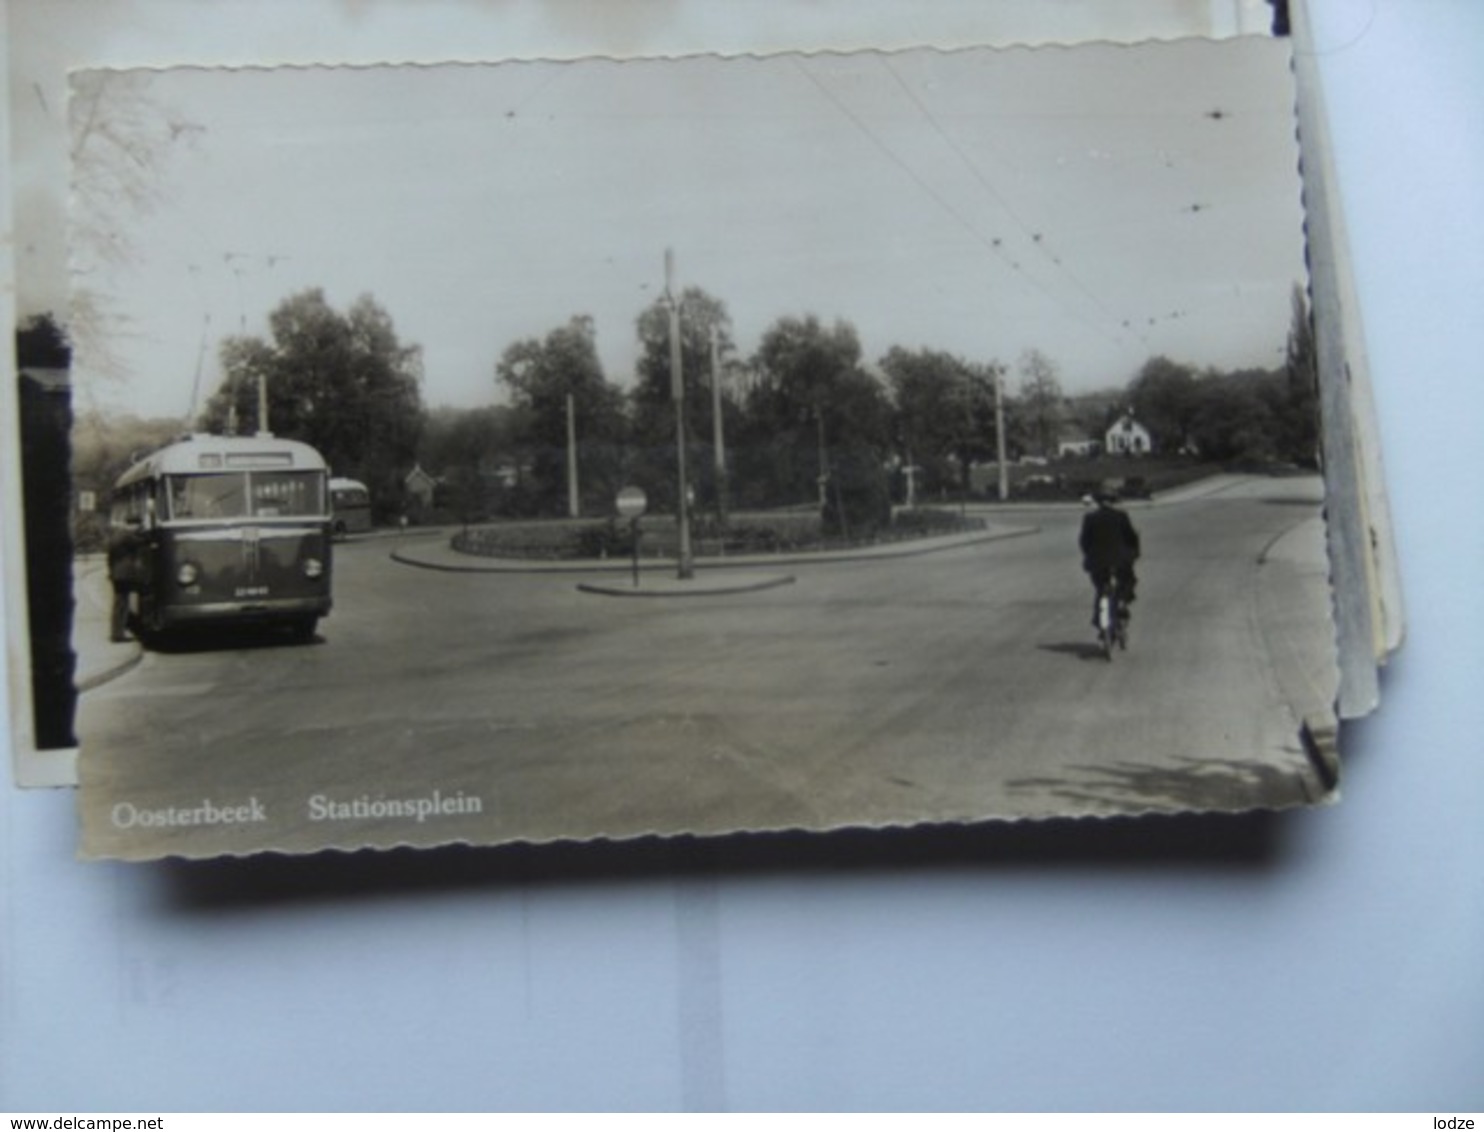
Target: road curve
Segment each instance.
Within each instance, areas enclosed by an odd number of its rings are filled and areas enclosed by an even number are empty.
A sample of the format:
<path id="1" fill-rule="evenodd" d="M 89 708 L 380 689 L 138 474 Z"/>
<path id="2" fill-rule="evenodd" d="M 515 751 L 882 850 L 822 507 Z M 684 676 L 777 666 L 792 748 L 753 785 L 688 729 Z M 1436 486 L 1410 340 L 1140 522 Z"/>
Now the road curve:
<path id="1" fill-rule="evenodd" d="M 792 566 L 793 585 L 675 602 L 624 602 L 578 591 L 571 576 L 458 574 L 419 570 L 391 561 L 378 539 L 337 547 L 336 609 L 310 647 L 272 639 L 222 638 L 146 655 L 140 666 L 82 699 L 84 853 L 133 857 L 457 842 L 487 843 L 786 829 L 1290 806 L 1320 800 L 1328 785 L 1299 732 L 1332 733 L 1333 665 L 1318 479 L 1249 479 L 1210 496 L 1131 510 L 1146 545 L 1130 650 L 1107 663 L 1092 650 L 1088 587 L 1075 554 L 1076 510 L 1017 511 L 1035 533 L 903 559 Z"/>

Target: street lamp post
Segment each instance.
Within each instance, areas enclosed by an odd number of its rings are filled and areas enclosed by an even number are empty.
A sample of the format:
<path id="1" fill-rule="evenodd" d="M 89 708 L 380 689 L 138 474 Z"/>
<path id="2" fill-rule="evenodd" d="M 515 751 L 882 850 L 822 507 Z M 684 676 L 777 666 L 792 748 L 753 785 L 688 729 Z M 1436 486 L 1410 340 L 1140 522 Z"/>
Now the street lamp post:
<path id="1" fill-rule="evenodd" d="M 268 376 L 266 370 L 261 370 L 258 377 L 257 395 L 258 399 L 257 405 L 258 436 L 270 436 L 270 429 L 268 399 Z"/>
<path id="2" fill-rule="evenodd" d="M 975 438 L 973 374 L 965 371 L 964 376 L 965 425 L 964 442 L 962 449 L 962 462 L 960 482 L 960 513 L 963 518 L 967 513 L 967 500 L 971 490 L 972 468 L 972 445 Z"/>
<path id="3" fill-rule="evenodd" d="M 576 442 L 575 409 L 575 397 L 569 392 L 566 396 L 566 462 L 569 518 L 578 518 L 580 514 L 580 498 Z"/>
<path id="4" fill-rule="evenodd" d="M 689 491 L 686 467 L 686 434 L 684 414 L 684 394 L 679 312 L 679 303 L 673 292 L 673 253 L 666 248 L 665 259 L 666 288 L 664 298 L 668 308 L 672 399 L 675 405 L 678 482 L 678 501 L 677 514 L 679 533 L 677 576 L 680 580 L 690 580 L 695 573 L 691 547 L 689 513 Z"/>
<path id="5" fill-rule="evenodd" d="M 995 385 L 995 413 L 998 478 L 998 498 L 1002 503 L 1008 499 L 1008 480 L 1006 459 L 1003 374 L 997 366 L 993 371 L 993 378 Z"/>
<path id="6" fill-rule="evenodd" d="M 724 533 L 727 525 L 727 469 L 724 442 L 723 411 L 721 392 L 721 373 L 719 361 L 719 328 L 713 324 L 710 329 L 710 357 L 713 412 L 714 456 L 718 522 Z"/>

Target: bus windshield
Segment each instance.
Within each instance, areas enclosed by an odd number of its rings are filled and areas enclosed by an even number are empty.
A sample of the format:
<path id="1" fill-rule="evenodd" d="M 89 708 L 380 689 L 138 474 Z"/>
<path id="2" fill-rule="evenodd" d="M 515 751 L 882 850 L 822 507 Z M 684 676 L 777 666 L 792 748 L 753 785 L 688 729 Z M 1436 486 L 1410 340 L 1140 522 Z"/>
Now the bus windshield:
<path id="1" fill-rule="evenodd" d="M 246 472 L 168 476 L 170 517 L 177 520 L 270 518 L 292 516 L 321 516 L 325 513 L 324 474 L 318 471 L 258 471 Z"/>

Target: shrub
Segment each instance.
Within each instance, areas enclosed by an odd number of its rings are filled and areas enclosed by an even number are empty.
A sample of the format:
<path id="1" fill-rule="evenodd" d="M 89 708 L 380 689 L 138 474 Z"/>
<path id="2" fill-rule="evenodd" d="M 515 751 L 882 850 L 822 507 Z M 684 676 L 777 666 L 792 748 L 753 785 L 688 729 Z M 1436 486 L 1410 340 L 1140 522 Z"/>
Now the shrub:
<path id="1" fill-rule="evenodd" d="M 899 511 L 892 520 L 893 535 L 904 538 L 949 534 L 972 529 L 982 529 L 985 525 L 982 519 L 968 519 L 955 512 L 931 508 L 915 508 L 911 510 Z"/>
<path id="2" fill-rule="evenodd" d="M 828 537 L 841 537 L 852 540 L 869 538 L 891 524 L 891 505 L 889 476 L 874 455 L 868 452 L 844 452 L 833 461 L 825 506 L 821 517 L 824 534 Z"/>
<path id="3" fill-rule="evenodd" d="M 576 535 L 576 556 L 583 558 L 607 558 L 633 555 L 632 527 L 629 523 L 611 519 L 582 528 Z"/>

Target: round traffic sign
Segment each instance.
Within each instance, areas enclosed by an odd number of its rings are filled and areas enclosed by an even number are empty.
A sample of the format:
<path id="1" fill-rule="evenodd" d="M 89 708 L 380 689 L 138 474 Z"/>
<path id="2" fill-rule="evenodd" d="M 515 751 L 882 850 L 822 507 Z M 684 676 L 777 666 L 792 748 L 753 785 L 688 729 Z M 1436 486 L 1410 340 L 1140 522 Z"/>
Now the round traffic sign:
<path id="1" fill-rule="evenodd" d="M 628 519 L 640 517 L 645 513 L 647 506 L 647 498 L 645 493 L 641 488 L 634 486 L 629 486 L 620 490 L 616 498 L 616 510 L 620 517 Z"/>

